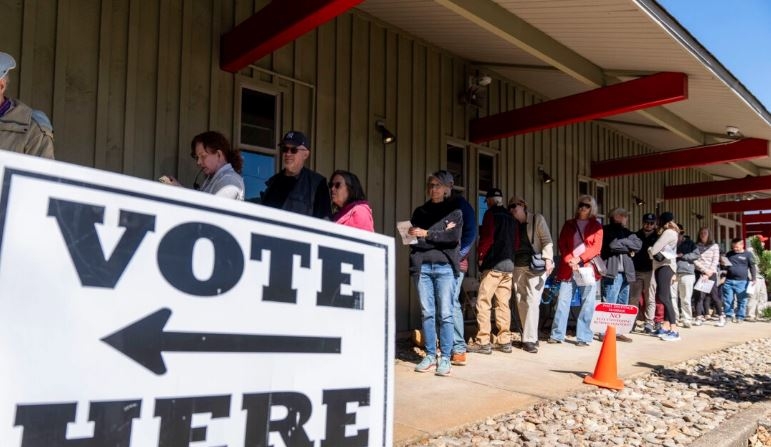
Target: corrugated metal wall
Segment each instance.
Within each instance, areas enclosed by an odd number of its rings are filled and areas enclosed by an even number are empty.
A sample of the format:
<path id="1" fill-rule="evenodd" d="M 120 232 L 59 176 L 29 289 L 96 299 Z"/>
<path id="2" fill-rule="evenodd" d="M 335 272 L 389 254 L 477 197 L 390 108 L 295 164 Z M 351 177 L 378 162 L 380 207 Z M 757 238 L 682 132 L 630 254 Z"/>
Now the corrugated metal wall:
<path id="1" fill-rule="evenodd" d="M 409 218 L 413 209 L 423 202 L 426 174 L 445 166 L 446 143 L 465 143 L 468 120 L 539 102 L 539 96 L 497 78 L 488 88 L 487 105 L 480 109 L 458 103 L 458 96 L 475 70 L 463 60 L 409 36 L 357 11 L 342 16 L 255 63 L 260 67 L 314 85 L 315 89 L 247 68 L 236 76 L 218 70 L 219 35 L 269 2 L 237 0 L 0 0 L 0 41 L 4 50 L 18 57 L 20 65 L 8 92 L 50 115 L 55 126 L 57 159 L 152 179 L 163 173 L 177 174 L 184 183 L 191 184 L 196 171 L 187 146 L 193 135 L 210 128 L 234 135 L 236 115 L 235 96 L 241 83 L 266 87 L 281 94 L 282 129 L 313 130 L 312 166 L 326 176 L 336 169 L 348 169 L 362 176 L 375 214 L 376 231 L 393 235 L 395 221 Z M 477 192 L 477 157 L 480 150 L 497 156 L 498 184 L 507 196 L 520 194 L 547 217 L 555 234 L 573 211 L 580 176 L 588 176 L 590 161 L 648 152 L 649 148 L 599 124 L 585 123 L 491 142 L 486 148 L 468 144 L 468 196 L 474 205 Z M 653 211 L 663 185 L 704 181 L 709 177 L 692 169 L 667 173 L 621 177 L 607 182 L 606 211 L 619 205 L 632 210 L 630 226 L 636 227 L 643 212 Z M 397 262 L 397 330 L 418 326 L 419 310 L 407 273 L 407 250 L 399 245 Z M 708 199 L 665 203 L 660 210 L 672 210 L 693 234 L 698 224 L 691 211 L 708 216 Z M 397 136 L 396 144 L 383 145 L 373 123 L 381 117 Z M 536 174 L 539 164 L 557 180 L 544 186 Z M 648 203 L 636 209 L 631 194 L 635 193 Z"/>

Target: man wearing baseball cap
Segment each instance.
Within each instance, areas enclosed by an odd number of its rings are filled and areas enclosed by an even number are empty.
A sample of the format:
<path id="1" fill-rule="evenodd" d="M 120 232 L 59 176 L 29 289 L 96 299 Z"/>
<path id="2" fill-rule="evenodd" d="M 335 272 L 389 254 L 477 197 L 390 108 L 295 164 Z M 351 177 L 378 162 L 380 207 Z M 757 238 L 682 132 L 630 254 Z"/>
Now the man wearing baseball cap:
<path id="1" fill-rule="evenodd" d="M 645 323 L 644 327 L 645 333 L 653 333 L 655 329 L 654 327 L 655 305 L 655 286 L 651 287 L 652 270 L 652 262 L 650 258 L 647 254 L 647 249 L 655 243 L 658 237 L 656 230 L 657 219 L 655 214 L 651 213 L 645 213 L 642 218 L 643 224 L 642 228 L 635 233 L 642 242 L 641 248 L 633 258 L 636 280 L 630 284 L 629 304 L 638 306 L 643 292 L 645 290 L 645 306 L 638 314 L 638 320 L 644 318 Z"/>
<path id="2" fill-rule="evenodd" d="M 54 159 L 53 132 L 51 124 L 44 112 L 32 109 L 20 101 L 4 96 L 9 84 L 9 72 L 17 66 L 13 56 L 0 51 L 0 149 L 44 157 Z"/>
<path id="3" fill-rule="evenodd" d="M 314 217 L 325 219 L 329 219 L 331 215 L 331 201 L 330 194 L 325 177 L 303 166 L 310 155 L 309 143 L 304 133 L 294 130 L 285 134 L 278 146 L 282 155 L 283 170 L 266 181 L 267 188 L 263 194 L 261 203 L 264 205 Z"/>

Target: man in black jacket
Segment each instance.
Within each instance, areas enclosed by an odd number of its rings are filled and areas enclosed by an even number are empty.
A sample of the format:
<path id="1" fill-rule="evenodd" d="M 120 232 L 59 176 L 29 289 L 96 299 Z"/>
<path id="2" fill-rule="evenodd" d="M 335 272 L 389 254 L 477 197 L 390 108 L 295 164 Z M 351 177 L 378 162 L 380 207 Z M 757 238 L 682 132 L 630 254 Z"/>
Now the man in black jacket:
<path id="1" fill-rule="evenodd" d="M 652 287 L 652 262 L 647 253 L 647 249 L 655 243 L 658 237 L 656 230 L 657 219 L 654 213 L 646 213 L 643 217 L 643 227 L 635 233 L 642 242 L 642 246 L 633 258 L 636 279 L 630 286 L 630 297 L 629 304 L 634 305 L 639 305 L 643 292 L 645 293 L 645 307 L 638 315 L 638 321 L 644 316 L 645 325 L 644 328 L 646 333 L 653 333 L 654 329 L 655 305 L 655 285 Z"/>
<path id="2" fill-rule="evenodd" d="M 493 296 L 496 300 L 495 311 L 497 332 L 497 341 L 494 348 L 507 353 L 512 352 L 511 341 L 511 314 L 509 304 L 512 288 L 512 281 L 514 266 L 513 255 L 516 224 L 513 217 L 503 205 L 501 190 L 493 189 L 488 193 L 494 205 L 490 207 L 484 215 L 478 247 L 479 266 L 482 273 L 477 299 L 477 320 L 479 328 L 476 339 L 466 347 L 468 352 L 488 354 L 492 353 L 490 316 Z"/>
<path id="3" fill-rule="evenodd" d="M 331 218 L 331 201 L 329 189 L 325 177 L 303 166 L 310 153 L 308 140 L 302 132 L 296 131 L 290 131 L 283 138 L 279 146 L 282 156 L 283 170 L 266 181 L 267 188 L 263 194 L 261 202 L 264 205 L 318 218 L 327 219 Z"/>
<path id="4" fill-rule="evenodd" d="M 629 300 L 630 284 L 636 280 L 634 263 L 630 254 L 641 251 L 642 242 L 638 236 L 630 231 L 626 226 L 628 217 L 627 211 L 622 208 L 616 208 L 610 215 L 611 222 L 603 227 L 603 243 L 600 257 L 606 262 L 607 269 L 602 279 L 602 286 L 606 303 L 628 304 Z M 631 343 L 632 339 L 620 333 L 617 340 Z"/>

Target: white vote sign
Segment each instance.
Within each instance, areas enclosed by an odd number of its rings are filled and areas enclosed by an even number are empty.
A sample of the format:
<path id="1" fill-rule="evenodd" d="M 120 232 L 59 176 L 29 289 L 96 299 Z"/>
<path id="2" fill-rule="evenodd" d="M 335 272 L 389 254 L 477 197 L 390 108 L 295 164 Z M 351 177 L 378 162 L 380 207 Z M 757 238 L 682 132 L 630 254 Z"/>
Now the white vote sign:
<path id="1" fill-rule="evenodd" d="M 392 444 L 394 301 L 393 239 L 307 217 L 116 174 L 0 151 L 0 445 L 5 447 L 112 446 L 121 447 L 176 446 L 386 446 Z"/>

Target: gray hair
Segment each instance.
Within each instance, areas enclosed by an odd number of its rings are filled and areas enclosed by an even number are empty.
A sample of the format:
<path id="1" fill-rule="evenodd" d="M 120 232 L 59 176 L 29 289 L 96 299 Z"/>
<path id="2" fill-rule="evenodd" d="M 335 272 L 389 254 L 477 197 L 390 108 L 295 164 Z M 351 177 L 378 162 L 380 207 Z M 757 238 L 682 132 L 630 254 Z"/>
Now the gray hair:
<path id="1" fill-rule="evenodd" d="M 503 206 L 503 198 L 498 196 L 492 197 L 492 198 L 495 204 L 495 206 Z"/>
<path id="2" fill-rule="evenodd" d="M 586 194 L 578 197 L 577 203 L 588 203 L 591 205 L 589 217 L 596 217 L 598 212 L 598 208 L 597 203 L 594 197 L 590 195 Z M 578 213 L 576 211 L 576 217 L 578 217 Z"/>

